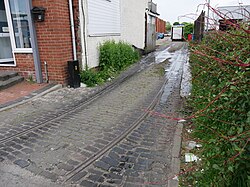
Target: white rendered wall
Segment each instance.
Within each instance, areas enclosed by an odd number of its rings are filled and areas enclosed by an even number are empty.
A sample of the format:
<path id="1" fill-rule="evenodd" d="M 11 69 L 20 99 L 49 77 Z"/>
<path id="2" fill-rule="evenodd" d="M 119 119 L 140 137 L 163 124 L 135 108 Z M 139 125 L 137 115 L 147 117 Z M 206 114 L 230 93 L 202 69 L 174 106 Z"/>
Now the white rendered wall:
<path id="1" fill-rule="evenodd" d="M 101 37 L 89 37 L 87 38 L 88 46 L 88 67 L 93 68 L 93 67 L 97 67 L 99 64 L 99 49 L 98 49 L 100 45 L 101 44 L 108 40 L 112 40 L 119 41 L 121 39 L 120 36 L 105 36 Z"/>
<path id="2" fill-rule="evenodd" d="M 121 0 L 121 36 L 122 40 L 134 45 L 139 48 L 144 49 L 145 45 L 145 16 L 146 8 L 148 4 L 148 0 Z"/>
<path id="3" fill-rule="evenodd" d="M 84 8 L 86 28 L 85 31 L 86 42 L 87 48 L 86 53 L 87 51 L 87 56 L 85 56 L 84 48 L 84 44 L 83 35 L 84 37 L 83 26 L 81 29 L 81 36 L 82 56 L 81 54 L 82 60 L 82 68 L 86 67 L 85 60 L 83 59 L 87 58 L 88 64 L 87 64 L 89 68 L 97 67 L 99 64 L 99 49 L 100 44 L 106 42 L 104 41 L 111 40 L 120 41 L 120 40 L 124 41 L 143 49 L 145 44 L 145 10 L 147 6 L 148 0 L 120 0 L 120 20 L 121 18 L 120 27 L 121 27 L 120 34 L 114 33 L 109 33 L 105 34 L 97 33 L 97 36 L 93 36 L 93 29 L 90 29 L 89 24 L 89 17 L 87 9 L 89 1 L 96 1 L 94 0 L 82 0 Z M 80 10 L 80 21 L 81 27 L 83 24 L 83 17 Z M 79 4 L 80 8 L 82 6 Z"/>
<path id="4" fill-rule="evenodd" d="M 243 5 L 241 6 L 230 6 L 218 7 L 217 9 L 223 14 L 223 18 L 228 19 L 243 19 L 245 21 L 249 20 L 250 14 L 250 5 L 245 6 Z M 216 16 L 217 20 L 223 19 L 217 15 Z"/>

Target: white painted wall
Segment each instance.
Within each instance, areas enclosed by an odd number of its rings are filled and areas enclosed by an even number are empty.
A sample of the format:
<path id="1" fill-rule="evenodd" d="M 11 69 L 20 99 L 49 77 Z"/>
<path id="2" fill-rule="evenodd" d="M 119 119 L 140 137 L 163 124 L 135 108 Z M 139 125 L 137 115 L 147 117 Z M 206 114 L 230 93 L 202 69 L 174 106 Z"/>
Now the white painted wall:
<path id="1" fill-rule="evenodd" d="M 88 5 L 89 1 L 97 2 L 97 0 L 82 0 L 82 5 L 80 1 L 79 6 L 84 8 L 86 28 L 85 29 L 85 35 L 87 43 L 87 56 L 85 56 L 84 47 L 84 42 L 83 38 L 84 34 L 83 23 L 84 19 L 82 15 L 81 8 L 80 9 L 81 38 L 82 52 L 82 67 L 86 67 L 84 58 L 87 58 L 89 68 L 96 67 L 99 65 L 99 51 L 98 49 L 101 43 L 108 40 L 113 40 L 117 41 L 121 40 L 129 43 L 139 48 L 144 48 L 145 40 L 145 10 L 147 6 L 148 0 L 115 0 L 120 2 L 120 34 L 114 31 L 113 33 L 108 31 L 97 33 L 95 37 L 94 30 L 99 31 L 93 28 L 93 26 L 90 26 L 91 22 L 93 23 L 93 15 L 89 16 Z M 102 6 L 98 9 L 97 4 L 93 4 L 95 9 L 100 11 L 102 10 Z M 117 21 L 114 26 L 117 32 Z M 108 23 L 108 26 L 113 26 Z"/>
<path id="2" fill-rule="evenodd" d="M 98 49 L 100 45 L 101 44 L 108 40 L 112 40 L 119 41 L 121 39 L 120 36 L 105 36 L 101 37 L 89 37 L 87 38 L 88 46 L 88 67 L 93 68 L 93 67 L 97 67 L 99 64 L 99 49 Z"/>
<path id="3" fill-rule="evenodd" d="M 134 45 L 139 48 L 144 49 L 145 45 L 145 15 L 146 9 L 148 5 L 148 0 L 121 0 L 121 19 L 122 17 L 121 25 L 122 29 L 121 36 L 122 40 L 123 40 Z"/>
<path id="4" fill-rule="evenodd" d="M 250 14 L 250 5 L 245 6 L 243 5 L 241 6 L 228 6 L 220 7 L 216 8 L 223 14 L 222 16 L 226 18 L 224 19 L 243 19 L 245 21 L 249 20 Z M 223 19 L 217 15 L 216 14 L 216 19 L 219 20 Z"/>

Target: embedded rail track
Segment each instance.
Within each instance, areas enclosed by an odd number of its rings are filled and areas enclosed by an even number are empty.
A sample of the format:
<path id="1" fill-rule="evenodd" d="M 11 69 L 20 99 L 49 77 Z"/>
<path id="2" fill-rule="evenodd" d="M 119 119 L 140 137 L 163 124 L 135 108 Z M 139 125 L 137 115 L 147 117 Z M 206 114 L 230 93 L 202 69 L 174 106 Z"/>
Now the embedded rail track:
<path id="1" fill-rule="evenodd" d="M 142 64 L 138 63 L 134 65 L 128 73 L 123 74 L 112 82 L 103 87 L 89 98 L 79 102 L 79 103 L 65 111 L 59 114 L 56 114 L 56 118 L 55 116 L 49 117 L 48 115 L 48 119 L 40 123 L 22 131 L 4 138 L 0 139 L 0 144 L 7 142 L 13 139 L 21 136 L 33 131 L 34 130 L 46 125 L 47 123 L 55 121 L 71 113 L 75 113 L 73 112 L 78 109 L 88 105 L 99 98 L 103 95 L 109 92 L 130 78 L 143 68 L 148 68 L 148 64 L 145 64 L 146 60 L 152 58 L 153 55 L 154 57 L 154 53 L 151 53 L 139 62 L 143 62 Z"/>
<path id="2" fill-rule="evenodd" d="M 131 124 L 129 128 L 124 131 L 120 136 L 116 138 L 110 143 L 102 149 L 93 155 L 88 159 L 79 165 L 79 166 L 65 175 L 67 176 L 66 179 L 63 181 L 65 182 L 69 181 L 72 178 L 78 173 L 82 171 L 98 159 L 120 142 L 137 127 L 146 119 L 149 114 L 148 110 L 149 111 L 153 110 L 156 105 L 159 101 L 164 90 L 164 88 L 165 84 L 166 80 L 163 85 L 153 100 L 150 104 L 145 110 L 140 117 Z"/>
<path id="3" fill-rule="evenodd" d="M 75 177 L 79 173 L 85 171 L 91 165 L 106 154 L 110 150 L 124 140 L 138 127 L 148 118 L 149 112 L 155 108 L 162 98 L 163 93 L 165 88 L 166 82 L 170 80 L 167 75 L 167 79 L 161 80 L 161 84 L 155 89 L 154 93 L 146 103 L 143 107 L 142 112 L 130 121 L 128 122 L 126 127 L 116 137 L 112 137 L 111 140 L 97 151 L 93 152 L 90 151 L 91 155 L 77 164 L 73 169 L 66 170 L 67 172 L 61 176 L 59 173 L 60 178 L 58 180 L 63 183 L 68 184 L 73 181 L 71 179 Z M 86 107 L 86 108 L 103 96 L 110 92 L 128 80 L 132 77 L 138 72 L 142 70 L 146 70 L 152 64 L 150 59 L 149 64 L 145 63 L 147 62 L 145 59 L 140 62 L 144 62 L 144 64 L 137 64 L 126 73 L 121 76 L 115 80 L 111 83 L 102 88 L 97 92 L 91 96 L 88 99 L 84 99 L 80 102 L 61 111 L 56 114 L 52 115 L 48 115 L 48 118 L 29 128 L 4 138 L 0 139 L 0 146 L 8 143 L 15 140 L 17 138 L 22 138 L 26 135 L 27 136 L 32 132 L 36 133 L 36 129 L 37 130 L 47 125 L 55 124 L 59 121 L 67 119 L 68 115 L 74 116 L 74 114 Z M 174 63 L 173 67 L 171 64 L 170 70 L 173 69 L 174 71 L 180 68 Z M 145 58 L 152 58 L 154 54 L 148 56 Z M 168 76 L 175 76 L 175 73 Z"/>
<path id="4" fill-rule="evenodd" d="M 66 174 L 66 178 L 63 182 L 65 183 L 69 181 L 76 175 L 80 172 L 84 171 L 86 168 L 92 164 L 110 150 L 116 145 L 123 140 L 136 128 L 149 116 L 149 112 L 147 111 L 152 111 L 163 98 L 163 92 L 166 91 L 166 83 L 169 82 L 171 83 L 170 89 L 172 90 L 173 89 L 173 85 L 180 81 L 182 79 L 177 75 L 182 75 L 182 64 L 178 63 L 174 63 L 172 64 L 168 64 L 170 65 L 169 70 L 169 72 L 166 77 L 162 86 L 158 91 L 158 92 L 152 100 L 152 101 L 147 107 L 138 119 L 133 122 L 128 129 L 127 129 L 118 137 L 112 140 L 113 141 L 98 152 L 91 156 L 90 158 L 83 162 L 74 169 Z M 175 73 L 178 72 L 177 74 Z"/>
<path id="5" fill-rule="evenodd" d="M 9 142 L 16 138 L 22 137 L 22 136 L 32 132 L 37 129 L 42 128 L 40 127 L 46 126 L 46 124 L 59 120 L 67 115 L 72 114 L 77 110 L 80 108 L 85 107 L 91 104 L 91 103 L 107 93 L 111 91 L 124 82 L 129 79 L 138 72 L 149 67 L 151 65 L 145 64 L 146 60 L 155 54 L 150 54 L 144 59 L 142 59 L 143 64 L 138 63 L 132 67 L 128 74 L 126 73 L 105 86 L 91 96 L 87 99 L 80 102 L 73 107 L 70 107 L 68 110 L 58 114 L 50 116 L 47 117 L 47 119 L 40 123 L 22 131 L 1 139 L 0 140 L 0 144 L 5 144 L 3 143 Z M 88 166 L 94 161 L 100 157 L 123 139 L 135 128 L 143 121 L 148 114 L 149 113 L 145 112 L 132 124 L 131 124 L 129 128 L 123 132 L 123 134 L 113 140 L 113 141 L 98 152 L 93 155 L 88 159 L 72 171 L 67 174 L 68 178 L 64 181 L 68 181 L 71 178 L 78 172 L 82 170 Z M 156 104 L 159 99 L 161 94 L 162 94 L 163 86 L 161 89 L 153 100 L 151 104 L 147 107 L 147 110 L 152 110 Z"/>
<path id="6" fill-rule="evenodd" d="M 44 121 L 40 124 L 38 124 L 20 132 L 4 138 L 0 139 L 0 144 L 10 141 L 15 138 L 19 137 L 33 131 L 34 130 L 46 125 L 48 123 L 58 120 L 71 113 L 74 113 L 74 111 L 80 108 L 88 105 L 92 102 L 96 100 L 106 93 L 110 92 L 112 90 L 118 86 L 120 84 L 124 82 L 136 73 L 139 69 L 138 65 L 135 67 L 134 67 L 133 71 L 128 74 L 125 76 L 120 78 L 109 84 L 105 87 L 100 90 L 89 98 L 87 100 L 80 102 L 66 111 L 60 114 L 57 114 L 57 118 L 53 116 L 52 118 L 48 117 L 48 120 Z"/>

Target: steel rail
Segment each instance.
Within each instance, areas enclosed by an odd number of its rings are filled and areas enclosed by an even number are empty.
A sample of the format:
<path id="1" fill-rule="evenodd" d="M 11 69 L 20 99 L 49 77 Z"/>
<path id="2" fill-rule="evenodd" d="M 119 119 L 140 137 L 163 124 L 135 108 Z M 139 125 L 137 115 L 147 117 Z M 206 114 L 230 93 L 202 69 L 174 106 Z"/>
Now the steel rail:
<path id="1" fill-rule="evenodd" d="M 148 55 L 142 59 L 136 64 L 135 64 L 133 68 L 130 72 L 126 74 L 126 72 L 124 73 L 125 75 L 122 74 L 112 82 L 95 93 L 86 100 L 79 101 L 79 103 L 74 106 L 69 108 L 68 110 L 63 112 L 59 114 L 55 114 L 56 116 L 51 117 L 47 120 L 46 120 L 39 124 L 33 126 L 20 132 L 14 134 L 4 138 L 0 139 L 0 144 L 3 144 L 16 138 L 20 137 L 44 126 L 49 123 L 64 117 L 65 116 L 69 114 L 73 113 L 80 108 L 84 107 L 90 104 L 99 98 L 103 95 L 109 92 L 117 87 L 122 83 L 129 79 L 133 76 L 138 72 L 139 72 L 143 69 L 140 68 L 146 69 L 150 67 L 146 65 L 146 63 L 147 59 L 155 55 L 154 52 L 153 52 Z M 164 48 L 159 51 L 163 50 L 168 47 L 166 45 Z"/>
<path id="2" fill-rule="evenodd" d="M 66 179 L 63 180 L 63 184 L 67 182 L 80 172 L 82 171 L 92 164 L 107 152 L 113 148 L 116 145 L 123 140 L 137 127 L 146 119 L 148 115 L 150 115 L 147 111 L 153 110 L 154 108 L 160 100 L 161 97 L 164 90 L 164 87 L 167 81 L 166 78 L 162 86 L 156 95 L 153 99 L 153 100 L 149 105 L 143 114 L 130 125 L 130 127 L 123 132 L 120 136 L 116 138 L 110 143 L 102 149 L 96 153 L 94 154 L 88 159 L 79 165 L 75 169 L 71 171 L 66 174 Z"/>
<path id="3" fill-rule="evenodd" d="M 139 64 L 138 64 L 134 67 L 135 69 L 131 72 L 126 75 L 126 76 L 118 78 L 118 79 L 109 84 L 105 87 L 100 90 L 89 98 L 87 100 L 81 101 L 73 107 L 72 107 L 66 111 L 65 110 L 62 114 L 58 114 L 58 116 L 52 117 L 45 121 L 40 124 L 34 125 L 34 126 L 17 133 L 4 138 L 0 139 L 0 144 L 2 144 L 12 140 L 16 138 L 20 137 L 37 129 L 44 126 L 49 123 L 62 118 L 69 114 L 73 113 L 80 108 L 84 107 L 90 104 L 105 94 L 111 91 L 117 87 L 122 83 L 129 79 L 134 75 L 135 75 L 140 68 Z"/>

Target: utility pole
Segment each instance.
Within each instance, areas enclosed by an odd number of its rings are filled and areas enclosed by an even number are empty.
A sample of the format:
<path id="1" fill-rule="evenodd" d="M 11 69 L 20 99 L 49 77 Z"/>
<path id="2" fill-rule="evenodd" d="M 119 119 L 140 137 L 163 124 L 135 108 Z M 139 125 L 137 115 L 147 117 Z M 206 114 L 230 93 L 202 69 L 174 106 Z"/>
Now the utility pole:
<path id="1" fill-rule="evenodd" d="M 208 10 L 207 15 L 207 22 L 206 31 L 208 31 L 209 23 L 209 18 L 210 14 L 209 16 L 210 12 L 210 0 L 208 0 L 208 8 L 207 12 Z"/>

